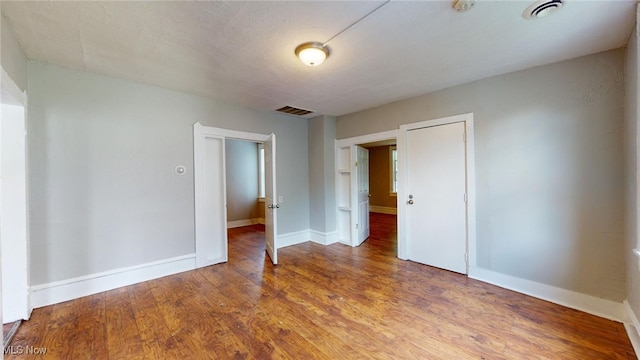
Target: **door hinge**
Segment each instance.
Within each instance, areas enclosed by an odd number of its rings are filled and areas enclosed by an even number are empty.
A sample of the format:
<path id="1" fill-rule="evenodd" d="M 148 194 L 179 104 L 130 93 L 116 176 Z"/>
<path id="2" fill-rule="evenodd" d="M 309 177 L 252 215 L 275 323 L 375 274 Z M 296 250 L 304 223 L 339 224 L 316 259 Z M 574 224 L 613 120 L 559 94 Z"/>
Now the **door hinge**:
<path id="1" fill-rule="evenodd" d="M 358 224 L 357 225 L 356 223 L 355 228 L 358 229 Z"/>
<path id="2" fill-rule="evenodd" d="M 467 195 L 467 193 L 464 193 L 463 197 L 464 199 L 465 204 L 468 200 Z"/>
<path id="3" fill-rule="evenodd" d="M 468 253 L 465 253 L 465 261 L 468 267 L 469 262 L 469 258 Z"/>
<path id="4" fill-rule="evenodd" d="M 358 162 L 355 162 L 355 166 L 357 167 L 358 166 Z"/>
<path id="5" fill-rule="evenodd" d="M 463 133 L 463 142 L 466 142 L 467 141 L 466 132 L 465 130 Z"/>

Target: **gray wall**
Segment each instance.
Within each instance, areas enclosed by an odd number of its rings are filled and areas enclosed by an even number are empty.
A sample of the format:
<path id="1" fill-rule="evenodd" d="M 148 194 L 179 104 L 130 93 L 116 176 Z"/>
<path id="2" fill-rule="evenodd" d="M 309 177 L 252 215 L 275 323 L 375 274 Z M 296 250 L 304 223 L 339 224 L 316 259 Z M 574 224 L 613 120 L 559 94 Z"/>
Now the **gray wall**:
<path id="1" fill-rule="evenodd" d="M 309 228 L 307 120 L 243 108 L 192 95 L 60 67 L 39 62 L 29 62 L 29 149 L 32 284 L 36 285 L 187 254 L 194 253 L 193 124 L 198 121 L 205 125 L 264 134 L 275 133 L 277 137 L 277 189 L 286 198 L 279 211 L 278 232 L 284 234 Z M 173 169 L 180 164 L 187 165 L 186 176 L 177 176 Z"/>
<path id="2" fill-rule="evenodd" d="M 9 23 L 2 13 L 0 17 L 0 60 L 3 68 L 21 90 L 24 91 L 27 86 L 27 58 L 16 37 Z"/>
<path id="3" fill-rule="evenodd" d="M 397 208 L 397 197 L 390 194 L 391 190 L 391 169 L 390 164 L 391 160 L 390 153 L 390 146 L 377 146 L 368 149 L 369 151 L 369 182 L 371 199 L 369 205 L 392 208 Z"/>
<path id="4" fill-rule="evenodd" d="M 342 138 L 394 129 L 403 124 L 471 112 L 475 114 L 477 210 L 477 260 L 480 267 L 522 278 L 615 301 L 622 301 L 625 297 L 625 282 L 623 223 L 624 197 L 622 133 L 623 125 L 623 50 L 607 52 L 490 78 L 337 118 L 337 137 Z"/>
<path id="5" fill-rule="evenodd" d="M 625 135 L 624 139 L 625 159 L 625 226 L 626 248 L 625 246 L 627 281 L 627 300 L 636 315 L 640 314 L 640 274 L 638 266 L 639 259 L 634 254 L 632 250 L 638 247 L 637 208 L 638 204 L 637 197 L 637 173 L 638 169 L 637 165 L 638 115 L 638 42 L 636 29 L 634 28 L 628 43 L 625 54 Z"/>
<path id="6" fill-rule="evenodd" d="M 226 171 L 227 203 L 227 221 L 245 220 L 259 218 L 258 201 L 258 149 L 257 144 L 249 141 L 232 140 L 228 139 L 225 143 Z"/>
<path id="7" fill-rule="evenodd" d="M 328 116 L 320 116 L 308 120 L 309 126 L 308 136 L 309 158 L 309 169 L 310 229 L 324 233 L 329 233 L 336 230 L 335 193 L 335 118 Z"/>

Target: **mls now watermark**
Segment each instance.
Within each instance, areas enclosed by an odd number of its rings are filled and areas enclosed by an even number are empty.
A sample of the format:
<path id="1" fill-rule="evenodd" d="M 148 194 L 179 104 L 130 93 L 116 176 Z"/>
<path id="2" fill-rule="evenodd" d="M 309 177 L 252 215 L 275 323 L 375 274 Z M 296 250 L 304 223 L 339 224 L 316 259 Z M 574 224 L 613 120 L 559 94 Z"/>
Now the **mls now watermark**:
<path id="1" fill-rule="evenodd" d="M 47 347 L 21 346 L 8 346 L 4 348 L 4 354 L 7 355 L 45 355 L 47 352 Z"/>

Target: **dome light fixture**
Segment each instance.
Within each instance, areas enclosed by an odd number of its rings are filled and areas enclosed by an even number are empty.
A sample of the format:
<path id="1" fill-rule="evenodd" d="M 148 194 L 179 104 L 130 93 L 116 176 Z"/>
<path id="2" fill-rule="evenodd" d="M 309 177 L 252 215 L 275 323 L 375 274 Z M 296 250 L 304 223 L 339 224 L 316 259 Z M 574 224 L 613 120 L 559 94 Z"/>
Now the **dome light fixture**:
<path id="1" fill-rule="evenodd" d="M 325 59 L 329 56 L 329 51 L 328 47 L 318 42 L 308 42 L 300 45 L 295 49 L 295 53 L 298 57 L 305 65 L 314 67 L 319 65 L 323 63 Z"/>
<path id="2" fill-rule="evenodd" d="M 329 55 L 330 53 L 329 49 L 326 44 L 327 44 L 332 40 L 339 36 L 357 24 L 370 16 L 388 4 L 392 0 L 386 0 L 380 5 L 346 27 L 331 37 L 323 43 L 317 42 L 307 42 L 300 45 L 295 49 L 295 54 L 306 66 L 315 67 L 321 65 Z M 473 0 L 464 0 L 467 1 L 475 1 Z"/>

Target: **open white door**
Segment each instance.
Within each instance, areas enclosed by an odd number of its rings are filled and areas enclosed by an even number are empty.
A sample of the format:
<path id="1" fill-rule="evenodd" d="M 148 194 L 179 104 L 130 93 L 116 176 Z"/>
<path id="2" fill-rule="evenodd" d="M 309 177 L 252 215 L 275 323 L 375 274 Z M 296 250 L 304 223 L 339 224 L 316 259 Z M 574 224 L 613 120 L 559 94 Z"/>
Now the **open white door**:
<path id="1" fill-rule="evenodd" d="M 358 234 L 357 238 L 358 240 L 357 245 L 361 244 L 370 236 L 369 211 L 369 199 L 370 195 L 369 188 L 369 150 L 357 145 L 357 177 L 358 191 L 357 195 L 358 207 L 357 205 L 358 213 L 358 225 L 357 223 Z"/>
<path id="2" fill-rule="evenodd" d="M 406 201 L 408 254 L 410 260 L 460 273 L 467 273 L 466 255 L 467 251 L 466 224 L 466 175 L 465 140 L 465 123 L 459 122 L 443 125 L 423 128 L 407 131 L 407 197 Z"/>
<path id="3" fill-rule="evenodd" d="M 196 267 L 203 267 L 227 261 L 227 235 L 225 175 L 225 137 L 205 133 L 200 126 L 196 126 L 194 142 L 195 177 L 196 233 Z"/>
<path id="4" fill-rule="evenodd" d="M 28 253 L 27 200 L 26 139 L 24 110 L 23 106 L 15 106 L 2 104 L 0 120 L 2 124 L 1 157 L 1 171 L 2 193 L 0 199 L 0 231 L 1 235 L 0 252 L 2 259 L 3 313 L 3 321 L 10 322 L 29 318 Z"/>
<path id="5" fill-rule="evenodd" d="M 276 192 L 276 163 L 274 154 L 276 153 L 276 143 L 275 134 L 271 134 L 264 143 L 265 155 L 265 228 L 266 250 L 270 257 L 273 264 L 277 265 L 277 210 L 279 207 Z"/>

